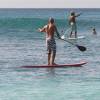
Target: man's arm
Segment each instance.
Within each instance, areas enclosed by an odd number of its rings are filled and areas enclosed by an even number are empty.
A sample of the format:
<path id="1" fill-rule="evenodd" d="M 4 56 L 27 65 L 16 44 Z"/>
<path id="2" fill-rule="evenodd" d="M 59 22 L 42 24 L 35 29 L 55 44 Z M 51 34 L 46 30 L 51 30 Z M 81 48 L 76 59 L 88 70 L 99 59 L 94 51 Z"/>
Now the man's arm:
<path id="1" fill-rule="evenodd" d="M 56 34 L 59 39 L 61 38 L 59 33 L 55 25 L 55 30 Z"/>
<path id="2" fill-rule="evenodd" d="M 68 25 L 70 25 L 71 21 L 71 16 L 69 16 L 68 21 Z"/>
<path id="3" fill-rule="evenodd" d="M 47 25 L 42 28 L 39 28 L 38 31 L 41 32 L 46 32 Z"/>
<path id="4" fill-rule="evenodd" d="M 45 28 L 39 28 L 38 31 L 41 32 L 45 32 Z"/>
<path id="5" fill-rule="evenodd" d="M 77 17 L 81 15 L 81 13 L 80 13 L 76 15 L 74 16 Z"/>

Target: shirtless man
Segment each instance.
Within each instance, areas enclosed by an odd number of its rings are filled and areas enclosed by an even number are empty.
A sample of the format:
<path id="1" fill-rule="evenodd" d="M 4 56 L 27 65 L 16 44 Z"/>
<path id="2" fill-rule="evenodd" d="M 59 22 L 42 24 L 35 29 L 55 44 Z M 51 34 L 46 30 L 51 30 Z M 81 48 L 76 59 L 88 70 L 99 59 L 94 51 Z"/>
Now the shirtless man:
<path id="1" fill-rule="evenodd" d="M 69 23 L 71 27 L 71 29 L 70 38 L 72 35 L 74 30 L 75 38 L 77 38 L 77 30 L 76 21 L 76 17 L 80 16 L 80 14 L 75 15 L 75 12 L 71 12 L 71 14 L 69 18 Z"/>
<path id="2" fill-rule="evenodd" d="M 58 38 L 60 38 L 60 36 L 54 23 L 54 19 L 53 18 L 49 18 L 49 20 L 48 24 L 43 27 L 44 28 L 41 28 L 37 29 L 41 32 L 45 32 L 46 34 L 46 42 L 48 53 L 48 65 L 55 65 L 55 62 L 54 62 L 56 54 L 56 43 L 54 37 L 55 32 L 54 34 L 55 31 L 56 33 Z"/>

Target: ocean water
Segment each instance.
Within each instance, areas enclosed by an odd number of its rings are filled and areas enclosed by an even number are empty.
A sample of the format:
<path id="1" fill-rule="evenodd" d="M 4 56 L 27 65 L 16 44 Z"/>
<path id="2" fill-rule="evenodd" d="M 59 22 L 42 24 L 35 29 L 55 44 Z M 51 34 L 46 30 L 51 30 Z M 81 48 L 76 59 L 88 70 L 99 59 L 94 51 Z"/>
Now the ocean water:
<path id="1" fill-rule="evenodd" d="M 0 9 L 0 100 L 99 100 L 100 98 L 100 33 L 100 9 Z M 57 50 L 56 63 L 61 64 L 72 63 L 82 61 L 87 61 L 88 63 L 82 67 L 76 68 L 75 67 L 69 68 L 57 68 L 53 69 L 43 68 L 45 69 L 40 68 L 30 69 L 20 68 L 21 66 L 28 65 L 40 65 L 47 64 L 47 58 L 45 42 L 45 35 L 44 33 L 40 33 L 36 30 L 40 27 L 43 27 L 47 22 L 49 17 L 53 17 L 55 20 L 58 29 L 61 34 L 61 31 L 66 31 L 66 29 L 69 29 L 68 22 L 69 11 L 74 10 L 78 13 L 82 12 L 82 15 L 77 18 L 78 31 L 78 35 L 86 36 L 85 37 L 85 39 L 81 39 L 77 40 L 77 44 L 85 46 L 88 49 L 84 52 L 79 51 L 76 47 L 66 42 L 56 39 L 57 46 Z M 97 32 L 97 35 L 93 35 L 91 27 L 95 27 Z"/>

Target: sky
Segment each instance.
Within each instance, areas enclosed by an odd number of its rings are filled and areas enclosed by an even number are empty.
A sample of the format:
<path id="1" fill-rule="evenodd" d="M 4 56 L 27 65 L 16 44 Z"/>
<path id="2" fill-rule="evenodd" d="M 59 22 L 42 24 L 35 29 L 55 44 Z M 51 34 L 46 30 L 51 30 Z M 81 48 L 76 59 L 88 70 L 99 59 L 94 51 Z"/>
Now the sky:
<path id="1" fill-rule="evenodd" d="M 100 0 L 0 0 L 0 8 L 100 8 Z"/>

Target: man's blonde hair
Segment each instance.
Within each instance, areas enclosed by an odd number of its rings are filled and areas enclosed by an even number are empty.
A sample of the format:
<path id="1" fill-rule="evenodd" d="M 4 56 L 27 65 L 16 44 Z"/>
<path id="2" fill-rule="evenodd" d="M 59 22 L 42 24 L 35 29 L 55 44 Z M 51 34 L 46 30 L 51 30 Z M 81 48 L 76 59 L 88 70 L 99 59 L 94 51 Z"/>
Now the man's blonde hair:
<path id="1" fill-rule="evenodd" d="M 54 18 L 50 17 L 49 20 L 49 22 L 53 24 L 54 22 Z"/>

